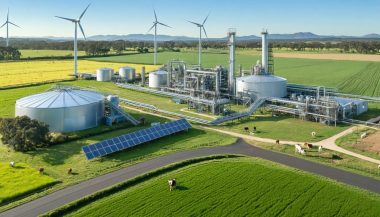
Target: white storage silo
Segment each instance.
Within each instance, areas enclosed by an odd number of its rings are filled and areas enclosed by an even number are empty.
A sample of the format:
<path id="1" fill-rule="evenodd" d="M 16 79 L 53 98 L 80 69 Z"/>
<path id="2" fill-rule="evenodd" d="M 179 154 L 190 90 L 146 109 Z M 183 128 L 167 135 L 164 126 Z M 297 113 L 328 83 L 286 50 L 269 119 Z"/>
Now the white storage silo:
<path id="1" fill-rule="evenodd" d="M 149 73 L 149 87 L 152 88 L 158 88 L 163 87 L 167 85 L 167 77 L 168 73 L 165 71 L 159 70 L 161 71 L 156 71 Z"/>
<path id="2" fill-rule="evenodd" d="M 114 74 L 114 70 L 110 68 L 100 68 L 96 70 L 97 77 L 97 81 L 111 81 Z"/>
<path id="3" fill-rule="evenodd" d="M 244 95 L 249 94 L 253 94 L 259 97 L 287 97 L 287 80 L 284 78 L 268 74 L 266 75 L 253 75 L 236 78 L 236 90 L 238 94 Z"/>
<path id="4" fill-rule="evenodd" d="M 134 68 L 128 66 L 124 66 L 126 67 L 121 67 L 119 70 L 119 74 L 120 78 L 127 81 L 131 81 L 135 80 L 136 76 L 136 72 L 135 68 Z"/>
<path id="5" fill-rule="evenodd" d="M 27 116 L 31 118 L 45 123 L 49 125 L 49 129 L 54 132 L 72 132 L 92 128 L 97 126 L 102 122 L 104 115 L 104 96 L 96 92 L 64 88 L 25 97 L 16 101 L 15 116 Z"/>

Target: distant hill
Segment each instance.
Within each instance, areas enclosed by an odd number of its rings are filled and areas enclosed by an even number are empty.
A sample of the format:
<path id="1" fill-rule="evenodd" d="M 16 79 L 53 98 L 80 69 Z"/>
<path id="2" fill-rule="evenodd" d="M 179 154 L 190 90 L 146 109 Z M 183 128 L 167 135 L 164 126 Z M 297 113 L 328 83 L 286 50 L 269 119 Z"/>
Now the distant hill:
<path id="1" fill-rule="evenodd" d="M 298 32 L 291 34 L 269 34 L 269 39 L 276 40 L 334 40 L 361 40 L 376 39 L 380 39 L 380 35 L 374 33 L 361 36 L 347 36 L 343 35 L 339 36 L 331 35 L 319 35 L 309 32 Z M 114 41 L 118 40 L 137 41 L 152 41 L 154 36 L 151 34 L 130 34 L 126 35 L 96 35 L 86 38 L 91 41 Z M 157 38 L 158 41 L 196 41 L 199 39 L 196 37 L 178 36 L 162 35 L 158 35 Z M 16 37 L 16 39 L 41 40 L 62 41 L 67 41 L 73 39 L 69 37 L 55 37 L 47 36 L 45 37 Z M 248 35 L 246 36 L 237 36 L 237 40 L 241 41 L 245 41 L 260 40 L 260 35 Z M 217 41 L 226 40 L 227 36 L 222 38 L 208 38 L 209 41 Z"/>

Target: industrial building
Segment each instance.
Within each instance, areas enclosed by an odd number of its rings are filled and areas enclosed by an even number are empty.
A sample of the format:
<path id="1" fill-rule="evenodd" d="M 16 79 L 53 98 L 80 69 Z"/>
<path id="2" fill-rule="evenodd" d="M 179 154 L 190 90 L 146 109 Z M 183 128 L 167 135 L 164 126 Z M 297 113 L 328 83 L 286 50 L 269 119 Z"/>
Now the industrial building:
<path id="1" fill-rule="evenodd" d="M 204 124 L 215 125 L 233 120 L 251 116 L 259 107 L 264 107 L 274 112 L 291 114 L 302 119 L 329 124 L 335 124 L 340 121 L 347 121 L 368 110 L 368 101 L 361 99 L 357 96 L 342 94 L 330 88 L 289 84 L 287 79 L 275 75 L 274 68 L 274 61 L 268 40 L 268 31 L 262 31 L 262 53 L 261 58 L 252 68 L 247 70 L 240 67 L 239 71 L 236 70 L 235 48 L 236 36 L 236 29 L 229 29 L 228 34 L 229 62 L 228 67 L 218 66 L 211 68 L 205 68 L 200 65 L 190 66 L 183 61 L 173 60 L 159 70 L 150 73 L 146 79 L 144 66 L 141 71 L 141 75 L 137 78 L 135 69 L 127 66 L 119 68 L 117 75 L 112 68 L 101 68 L 96 71 L 96 75 L 85 73 L 79 74 L 82 79 L 95 79 L 100 82 L 113 81 L 118 87 L 164 96 L 171 97 L 173 102 L 187 104 L 189 109 L 193 109 L 199 112 L 212 113 L 219 116 L 216 120 L 210 121 L 161 110 L 152 105 L 124 99 L 120 100 L 130 105 L 140 107 L 186 118 L 193 121 Z M 86 90 L 62 89 L 57 90 L 31 96 L 18 100 L 16 104 L 16 115 L 26 115 L 30 117 L 48 123 L 52 131 L 67 132 L 81 130 L 94 127 L 103 122 L 109 125 L 127 120 L 134 124 L 139 124 L 136 120 L 119 107 L 119 98 L 115 96 L 106 96 Z M 229 110 L 230 105 L 236 103 L 246 105 L 246 111 L 234 112 Z"/>
<path id="2" fill-rule="evenodd" d="M 148 86 L 144 88 L 145 82 L 140 83 L 143 85 L 128 84 L 121 82 L 116 82 L 119 87 L 155 94 L 172 97 L 174 102 L 188 104 L 188 108 L 194 109 L 198 112 L 210 112 L 221 117 L 216 120 L 209 122 L 198 120 L 196 121 L 213 125 L 236 119 L 250 116 L 260 107 L 265 107 L 275 112 L 291 114 L 306 120 L 315 121 L 328 124 L 332 124 L 352 118 L 368 110 L 368 102 L 364 100 L 348 98 L 336 91 L 323 87 L 317 87 L 289 84 L 287 79 L 274 75 L 274 62 L 268 39 L 268 31 L 262 31 L 262 52 L 261 59 L 249 70 L 240 69 L 236 72 L 235 59 L 235 46 L 236 30 L 230 28 L 228 32 L 229 62 L 228 68 L 220 66 L 210 69 L 199 66 L 189 66 L 185 62 L 176 60 L 171 61 L 159 71 L 150 72 Z M 234 113 L 228 113 L 228 106 L 232 103 L 238 103 L 248 105 L 246 111 Z M 150 106 L 139 104 L 143 107 L 150 108 Z M 138 105 L 135 101 L 134 106 Z"/>

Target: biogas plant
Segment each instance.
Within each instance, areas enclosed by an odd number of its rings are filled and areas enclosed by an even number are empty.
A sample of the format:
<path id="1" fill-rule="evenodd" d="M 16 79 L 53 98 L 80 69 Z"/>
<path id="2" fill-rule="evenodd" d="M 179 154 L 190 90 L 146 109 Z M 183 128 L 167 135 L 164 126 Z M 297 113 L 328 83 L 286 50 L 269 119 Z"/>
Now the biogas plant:
<path id="1" fill-rule="evenodd" d="M 47 92 L 23 98 L 16 102 L 16 116 L 26 115 L 32 118 L 48 123 L 52 131 L 67 132 L 81 130 L 97 126 L 103 122 L 109 125 L 116 122 L 129 121 L 134 124 L 140 123 L 118 106 L 120 102 L 141 108 L 184 118 L 194 122 L 210 125 L 216 125 L 233 120 L 251 116 L 258 108 L 263 107 L 273 112 L 290 114 L 305 120 L 331 125 L 335 125 L 339 122 L 352 122 L 354 117 L 368 110 L 368 102 L 361 96 L 342 94 L 333 89 L 324 87 L 289 84 L 287 79 L 275 75 L 273 54 L 268 42 L 268 31 L 262 31 L 262 58 L 248 70 L 236 66 L 235 51 L 235 45 L 236 29 L 229 29 L 228 34 L 229 60 L 228 68 L 220 66 L 213 68 L 204 68 L 200 65 L 189 65 L 180 60 L 173 60 L 156 71 L 146 73 L 143 67 L 140 75 L 136 77 L 136 69 L 127 66 L 120 68 L 117 74 L 111 68 L 101 68 L 97 70 L 96 74 L 80 73 L 79 77 L 85 79 L 95 79 L 101 82 L 109 81 L 122 88 L 168 97 L 172 98 L 173 103 L 187 104 L 189 109 L 192 109 L 199 113 L 211 113 L 219 117 L 214 120 L 210 121 L 164 110 L 157 108 L 153 105 L 127 99 L 121 99 L 113 95 L 109 96 L 89 90 L 67 87 L 59 87 Z M 238 112 L 231 112 L 230 106 L 234 104 L 246 105 L 246 110 Z"/>

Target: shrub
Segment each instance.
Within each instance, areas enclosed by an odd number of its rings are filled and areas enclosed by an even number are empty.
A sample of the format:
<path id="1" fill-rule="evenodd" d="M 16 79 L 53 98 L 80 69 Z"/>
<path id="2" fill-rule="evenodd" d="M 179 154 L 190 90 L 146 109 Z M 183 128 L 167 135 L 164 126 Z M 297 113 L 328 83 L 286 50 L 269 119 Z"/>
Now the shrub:
<path id="1" fill-rule="evenodd" d="M 13 118 L 0 119 L 0 133 L 2 136 L 1 141 L 8 146 L 14 150 L 23 152 L 33 150 L 39 147 L 47 147 L 49 140 L 49 132 L 48 125 L 42 122 L 36 121 L 38 120 L 33 120 L 26 116 L 19 117 Z"/>

